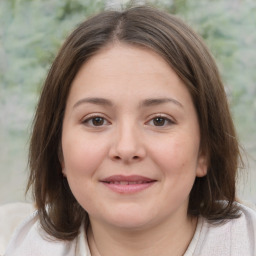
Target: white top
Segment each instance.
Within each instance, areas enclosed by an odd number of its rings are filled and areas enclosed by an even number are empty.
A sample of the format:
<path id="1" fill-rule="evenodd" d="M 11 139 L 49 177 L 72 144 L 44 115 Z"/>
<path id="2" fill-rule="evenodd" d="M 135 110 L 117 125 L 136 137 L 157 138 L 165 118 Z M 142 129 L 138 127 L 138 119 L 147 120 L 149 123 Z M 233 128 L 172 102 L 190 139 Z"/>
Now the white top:
<path id="1" fill-rule="evenodd" d="M 205 219 L 201 217 L 199 218 L 196 230 L 193 238 L 184 256 L 256 256 L 256 212 L 250 208 L 239 204 L 241 211 L 241 218 L 230 220 L 220 225 L 212 225 Z M 7 250 L 4 256 L 73 256 L 91 256 L 87 242 L 86 235 L 83 228 L 81 227 L 79 236 L 71 242 L 58 241 L 54 241 L 50 239 L 40 226 L 38 219 L 37 212 L 35 212 L 17 228 L 7 248 Z"/>

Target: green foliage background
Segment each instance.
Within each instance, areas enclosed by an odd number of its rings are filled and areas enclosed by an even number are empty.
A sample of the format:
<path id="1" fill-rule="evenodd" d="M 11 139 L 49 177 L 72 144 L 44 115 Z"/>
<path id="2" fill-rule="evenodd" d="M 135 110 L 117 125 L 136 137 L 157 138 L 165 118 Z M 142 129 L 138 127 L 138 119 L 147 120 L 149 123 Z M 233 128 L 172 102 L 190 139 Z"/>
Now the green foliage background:
<path id="1" fill-rule="evenodd" d="M 75 0 L 0 0 L 0 140 L 1 144 L 0 151 L 0 203 L 20 200 L 24 200 L 24 186 L 27 175 L 26 169 L 27 149 L 31 123 L 37 99 L 46 74 L 53 59 L 66 36 L 81 22 L 88 17 L 107 8 L 117 8 L 128 5 L 128 1 Z M 153 0 L 147 2 L 182 17 L 189 24 L 203 37 L 214 55 L 220 69 L 230 101 L 231 108 L 241 143 L 248 152 L 250 166 L 249 179 L 243 179 L 245 187 L 240 186 L 240 196 L 256 203 L 256 169 L 256 137 L 255 133 L 256 115 L 256 52 L 255 48 L 256 42 L 256 0 Z M 132 1 L 138 4 L 146 1 Z"/>

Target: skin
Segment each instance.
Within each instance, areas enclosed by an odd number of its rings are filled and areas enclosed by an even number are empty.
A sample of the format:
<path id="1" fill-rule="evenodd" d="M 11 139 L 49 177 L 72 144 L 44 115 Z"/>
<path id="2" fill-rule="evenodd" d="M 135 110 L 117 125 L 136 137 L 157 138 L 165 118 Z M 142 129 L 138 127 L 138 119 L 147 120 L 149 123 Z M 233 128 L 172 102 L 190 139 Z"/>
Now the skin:
<path id="1" fill-rule="evenodd" d="M 74 195 L 83 208 L 88 212 L 91 224 L 87 234 L 92 255 L 182 255 L 192 239 L 196 225 L 196 219 L 190 218 L 187 214 L 189 195 L 196 177 L 201 177 L 206 175 L 207 166 L 205 158 L 200 152 L 200 130 L 196 111 L 190 94 L 184 84 L 170 67 L 159 55 L 148 49 L 131 46 L 120 43 L 115 43 L 104 48 L 82 66 L 72 84 L 66 107 L 63 124 L 62 142 L 63 158 L 63 173 L 67 178 L 71 189 Z M 121 193 L 111 190 L 101 181 L 112 175 L 140 175 L 154 180 L 153 184 L 147 188 L 134 193 Z"/>

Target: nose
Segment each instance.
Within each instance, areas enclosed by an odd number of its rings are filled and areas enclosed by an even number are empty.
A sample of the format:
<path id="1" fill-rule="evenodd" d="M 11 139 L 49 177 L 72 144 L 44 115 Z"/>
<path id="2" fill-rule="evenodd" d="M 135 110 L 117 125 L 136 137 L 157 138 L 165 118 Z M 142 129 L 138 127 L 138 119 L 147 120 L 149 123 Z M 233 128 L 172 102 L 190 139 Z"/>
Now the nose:
<path id="1" fill-rule="evenodd" d="M 146 152 L 144 144 L 143 137 L 139 130 L 141 129 L 135 127 L 135 125 L 122 125 L 124 126 L 117 127 L 113 140 L 113 142 L 109 152 L 110 158 L 115 161 L 118 161 L 123 162 L 127 164 L 140 161 L 145 158 L 146 154 Z"/>

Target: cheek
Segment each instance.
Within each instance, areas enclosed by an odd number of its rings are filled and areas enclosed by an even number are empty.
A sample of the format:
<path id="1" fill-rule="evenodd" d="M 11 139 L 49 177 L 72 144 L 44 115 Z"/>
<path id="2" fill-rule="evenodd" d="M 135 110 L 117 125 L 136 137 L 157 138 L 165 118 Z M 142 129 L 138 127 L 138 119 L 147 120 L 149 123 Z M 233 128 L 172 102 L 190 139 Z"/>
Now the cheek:
<path id="1" fill-rule="evenodd" d="M 64 160 L 64 168 L 67 175 L 91 175 L 100 165 L 106 153 L 106 146 L 102 143 L 97 143 L 97 140 L 92 143 L 90 138 L 87 139 L 81 136 L 77 136 L 76 138 L 65 138 L 62 143 Z"/>
<path id="2" fill-rule="evenodd" d="M 156 163 L 164 169 L 167 175 L 172 175 L 185 176 L 190 174 L 194 175 L 196 171 L 199 144 L 197 141 L 184 136 L 179 136 L 181 137 L 167 139 L 161 143 L 155 144 L 154 150 L 151 154 L 155 156 L 154 159 Z"/>
<path id="3" fill-rule="evenodd" d="M 86 211 L 91 212 L 95 209 L 95 204 L 93 199 L 92 201 L 92 195 L 97 196 L 95 190 L 95 186 L 97 179 L 97 170 L 99 170 L 106 154 L 106 145 L 102 144 L 95 143 L 98 140 L 94 140 L 94 143 L 91 143 L 90 140 L 83 137 L 77 136 L 81 138 L 79 139 L 65 137 L 62 144 L 63 148 L 64 164 L 63 172 L 65 172 L 71 190 L 74 196 L 79 203 Z"/>

